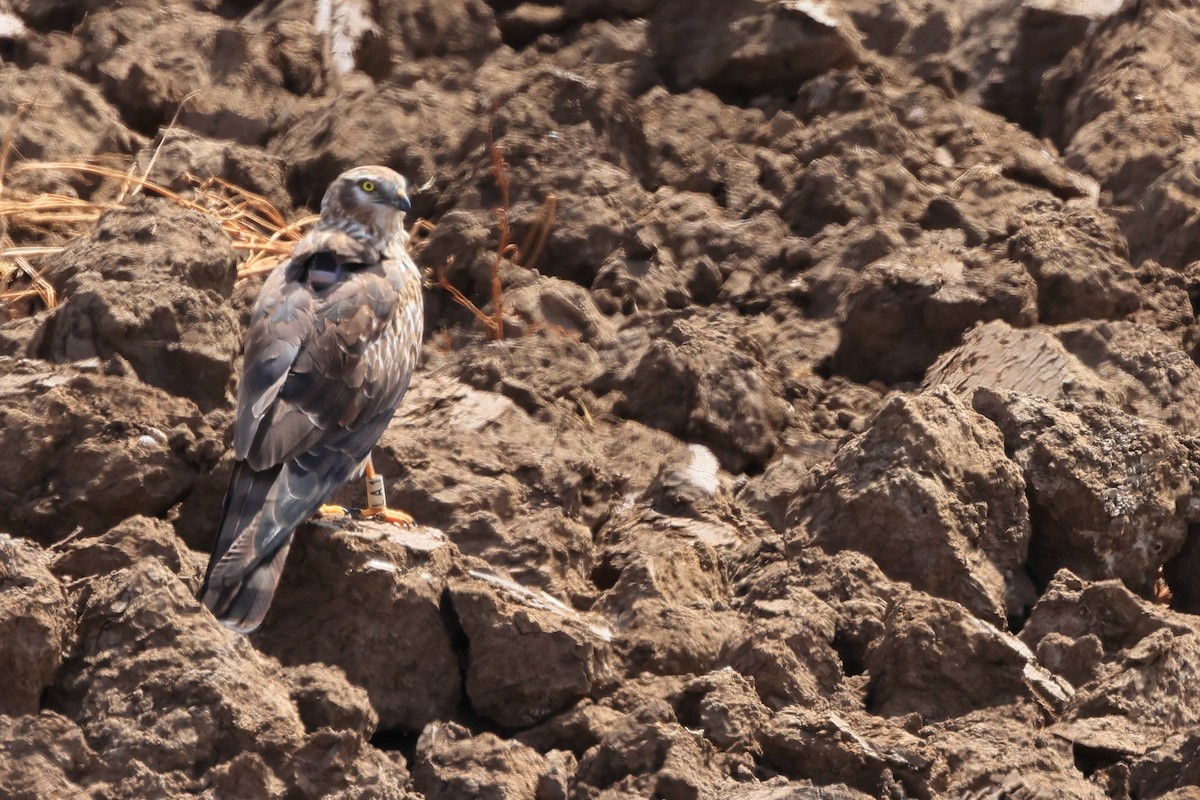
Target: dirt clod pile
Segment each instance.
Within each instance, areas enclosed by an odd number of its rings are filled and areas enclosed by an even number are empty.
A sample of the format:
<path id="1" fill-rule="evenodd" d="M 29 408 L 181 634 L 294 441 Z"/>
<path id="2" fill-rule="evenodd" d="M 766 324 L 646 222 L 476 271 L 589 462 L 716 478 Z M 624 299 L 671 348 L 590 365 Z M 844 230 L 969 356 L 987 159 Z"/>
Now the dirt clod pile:
<path id="1" fill-rule="evenodd" d="M 952 0 L 573 0 L 529 3 L 470 0 L 14 2 L 0 6 L 0 791 L 5 798 L 409 798 L 749 800 L 975 797 L 1182 798 L 1200 779 L 1200 324 L 1200 190 L 1194 120 L 1200 116 L 1200 9 L 1178 0 L 959 3 Z M 402 170 L 413 188 L 416 259 L 428 275 L 426 340 L 415 382 L 374 456 L 392 504 L 415 515 L 416 528 L 324 520 L 300 528 L 267 622 L 248 638 L 224 629 L 195 599 L 233 460 L 229 445 L 243 327 L 263 276 L 236 277 L 247 250 L 211 217 L 110 175 L 144 176 L 187 197 L 209 176 L 266 197 L 290 221 L 310 213 L 333 175 L 364 162 Z M 479 307 L 478 315 L 436 283 L 441 277 Z M 63 224 L 72 202 L 100 216 Z M 91 158 L 113 167 L 103 174 L 70 167 Z"/>

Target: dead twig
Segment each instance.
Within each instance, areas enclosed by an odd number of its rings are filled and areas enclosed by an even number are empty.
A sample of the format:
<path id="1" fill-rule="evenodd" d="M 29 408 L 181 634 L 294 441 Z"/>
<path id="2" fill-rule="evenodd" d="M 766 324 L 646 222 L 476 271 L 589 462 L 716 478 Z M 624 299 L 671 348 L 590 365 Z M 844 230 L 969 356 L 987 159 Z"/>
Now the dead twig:
<path id="1" fill-rule="evenodd" d="M 504 157 L 503 150 L 494 140 L 493 127 L 495 112 L 493 108 L 488 127 L 488 145 L 492 163 L 491 173 L 501 195 L 501 206 L 493 210 L 499 228 L 499 242 L 490 267 L 491 279 L 492 322 L 491 326 L 492 338 L 498 340 L 503 338 L 503 295 L 500 274 L 500 261 L 507 257 L 510 245 L 509 238 L 509 213 L 510 215 L 508 165 Z"/>
<path id="2" fill-rule="evenodd" d="M 182 207 L 212 217 L 232 239 L 234 249 L 243 257 L 237 268 L 237 280 L 267 272 L 290 253 L 294 244 L 319 217 L 311 215 L 289 223 L 268 199 L 217 177 L 203 179 L 190 175 L 181 176 L 192 188 L 190 197 L 143 176 L 96 161 L 52 162 L 27 162 L 6 170 L 7 149 L 0 143 L 0 187 L 3 175 L 52 171 L 75 172 L 111 180 L 122 186 L 136 185 L 139 189 L 162 197 Z M 63 244 L 29 243 L 48 237 L 56 241 L 85 234 L 105 211 L 120 207 L 120 202 L 96 202 L 61 194 L 47 193 L 36 195 L 11 191 L 0 194 L 0 220 L 7 221 L 10 234 L 17 230 L 25 241 L 0 248 L 0 304 L 10 317 L 15 303 L 38 298 L 49 309 L 58 302 L 52 288 L 26 259 L 62 252 Z"/>
<path id="3" fill-rule="evenodd" d="M 14 148 L 13 141 L 18 127 L 22 119 L 30 108 L 36 105 L 41 95 L 43 86 L 39 86 L 32 99 L 19 103 L 5 131 L 3 141 L 0 145 L 0 195 L 4 190 L 8 161 Z"/>
<path id="4" fill-rule="evenodd" d="M 491 210 L 497 226 L 498 241 L 489 266 L 489 289 L 491 313 L 486 313 L 449 282 L 447 273 L 453 262 L 449 261 L 436 270 L 434 286 L 445 289 L 456 303 L 466 308 L 485 327 L 491 339 L 498 340 L 504 338 L 504 303 L 501 271 L 504 260 L 532 270 L 544 247 L 557 214 L 558 202 L 556 195 L 550 193 L 544 201 L 534 222 L 520 247 L 512 241 L 509 166 L 505 158 L 503 148 L 494 139 L 494 123 L 497 106 L 493 105 L 490 112 L 487 133 L 487 146 L 491 163 L 489 170 L 500 194 L 500 204 Z"/>
<path id="5" fill-rule="evenodd" d="M 160 153 L 176 123 L 186 103 L 198 94 L 200 90 L 196 89 L 186 95 L 179 103 L 168 126 L 161 133 L 157 144 L 141 177 L 141 182 L 133 191 L 131 196 L 136 196 L 147 181 Z M 122 184 L 117 200 L 118 203 L 123 202 L 130 184 L 127 182 Z M 131 164 L 130 169 L 131 173 L 135 165 Z"/>
<path id="6" fill-rule="evenodd" d="M 57 296 L 54 287 L 22 256 L 5 255 L 5 259 L 10 259 L 17 269 L 23 272 L 32 284 L 32 288 L 11 291 L 0 293 L 0 301 L 11 303 L 18 300 L 34 297 L 40 298 L 46 308 L 51 309 L 57 307 Z M 6 284 L 11 272 L 4 276 Z M 1 271 L 4 265 L 0 264 Z"/>
<path id="7" fill-rule="evenodd" d="M 453 300 L 471 312 L 478 322 L 491 332 L 493 339 L 500 339 L 496 332 L 494 318 L 481 310 L 447 279 L 447 272 L 454 262 L 452 257 L 436 271 L 436 279 L 433 285 L 442 288 L 450 294 Z"/>

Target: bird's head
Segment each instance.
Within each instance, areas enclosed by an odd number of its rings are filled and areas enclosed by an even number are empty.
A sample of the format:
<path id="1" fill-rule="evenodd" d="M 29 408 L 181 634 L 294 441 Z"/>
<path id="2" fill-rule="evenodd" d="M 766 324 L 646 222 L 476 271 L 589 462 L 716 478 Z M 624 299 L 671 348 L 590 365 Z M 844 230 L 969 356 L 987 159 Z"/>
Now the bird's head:
<path id="1" fill-rule="evenodd" d="M 411 208 L 405 177 L 385 166 L 372 165 L 356 167 L 340 174 L 331 184 L 322 199 L 320 224 L 344 230 L 357 238 L 364 237 L 374 241 L 384 241 L 404 234 L 404 216 Z"/>

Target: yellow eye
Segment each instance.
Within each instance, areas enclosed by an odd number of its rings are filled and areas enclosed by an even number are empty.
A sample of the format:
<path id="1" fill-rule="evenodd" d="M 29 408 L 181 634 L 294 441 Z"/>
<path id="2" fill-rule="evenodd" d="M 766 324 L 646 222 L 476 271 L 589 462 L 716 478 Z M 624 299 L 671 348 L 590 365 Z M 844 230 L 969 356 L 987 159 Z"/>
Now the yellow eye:
<path id="1" fill-rule="evenodd" d="M 374 182 L 368 180 L 364 180 L 360 182 L 360 187 L 363 191 L 368 192 L 372 192 L 376 189 Z"/>

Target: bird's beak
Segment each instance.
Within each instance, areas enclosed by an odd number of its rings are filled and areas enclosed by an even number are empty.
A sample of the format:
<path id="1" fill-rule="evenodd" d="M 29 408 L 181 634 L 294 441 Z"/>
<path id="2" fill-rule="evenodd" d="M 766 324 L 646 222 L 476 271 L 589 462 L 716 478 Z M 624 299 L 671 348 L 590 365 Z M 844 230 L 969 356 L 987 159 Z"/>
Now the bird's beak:
<path id="1" fill-rule="evenodd" d="M 395 206 L 405 212 L 409 212 L 412 208 L 410 200 L 404 190 L 398 189 L 394 198 L 393 203 Z"/>

